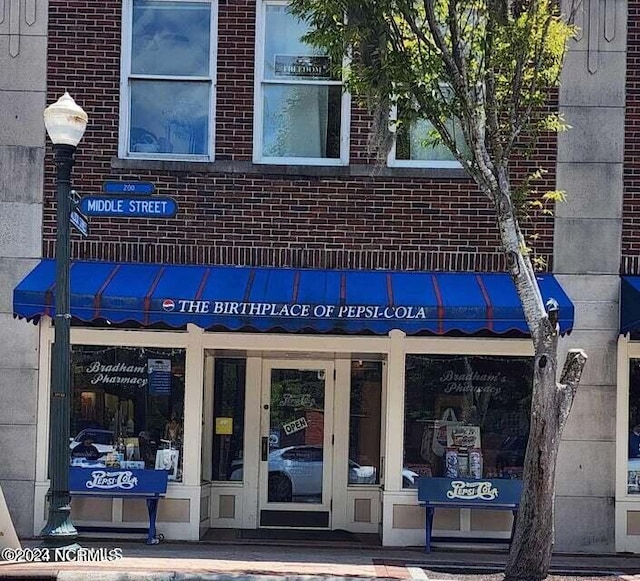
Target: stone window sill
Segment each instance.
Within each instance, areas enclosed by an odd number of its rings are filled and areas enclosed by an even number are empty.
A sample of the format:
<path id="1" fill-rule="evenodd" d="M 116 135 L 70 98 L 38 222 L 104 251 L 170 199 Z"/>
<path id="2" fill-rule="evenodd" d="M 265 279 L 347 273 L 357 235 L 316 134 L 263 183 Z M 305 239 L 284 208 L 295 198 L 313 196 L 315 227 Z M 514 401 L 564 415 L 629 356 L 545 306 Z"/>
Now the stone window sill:
<path id="1" fill-rule="evenodd" d="M 378 166 L 369 164 L 354 164 L 347 166 L 319 166 L 255 164 L 250 161 L 235 161 L 221 160 L 210 162 L 125 159 L 113 157 L 111 161 L 111 168 L 125 170 L 156 170 L 173 172 L 223 174 L 236 174 L 269 175 L 287 177 L 342 177 L 346 178 L 355 177 L 373 177 L 440 179 L 470 179 L 469 175 L 461 168 L 414 168 Z"/>

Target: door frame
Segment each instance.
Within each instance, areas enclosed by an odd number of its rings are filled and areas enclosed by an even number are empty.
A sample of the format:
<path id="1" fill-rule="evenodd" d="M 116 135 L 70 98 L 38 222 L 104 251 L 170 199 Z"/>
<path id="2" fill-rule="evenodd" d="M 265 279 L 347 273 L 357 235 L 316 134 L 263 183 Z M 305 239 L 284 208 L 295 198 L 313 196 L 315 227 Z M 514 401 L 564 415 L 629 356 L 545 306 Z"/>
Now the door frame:
<path id="1" fill-rule="evenodd" d="M 259 455 L 258 486 L 258 526 L 261 528 L 284 525 L 263 525 L 261 516 L 264 511 L 282 512 L 317 513 L 328 513 L 328 521 L 326 526 L 306 525 L 286 525 L 289 528 L 331 528 L 331 520 L 333 488 L 334 414 L 335 371 L 335 364 L 333 360 L 315 359 L 290 359 L 263 359 L 262 366 L 261 396 L 260 401 L 260 449 L 263 439 L 269 437 L 271 404 L 271 378 L 273 369 L 317 370 L 325 372 L 323 458 L 322 503 L 304 503 L 298 502 L 282 503 L 268 502 L 268 461 L 263 461 L 261 449 Z"/>

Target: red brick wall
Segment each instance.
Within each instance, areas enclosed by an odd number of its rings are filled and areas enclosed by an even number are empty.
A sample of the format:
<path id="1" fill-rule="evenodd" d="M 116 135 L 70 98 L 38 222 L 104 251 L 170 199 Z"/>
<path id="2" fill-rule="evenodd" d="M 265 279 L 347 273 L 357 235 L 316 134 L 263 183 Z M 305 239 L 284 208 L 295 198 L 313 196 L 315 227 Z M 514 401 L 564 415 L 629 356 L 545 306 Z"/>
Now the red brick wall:
<path id="1" fill-rule="evenodd" d="M 218 32 L 217 75 L 218 88 L 216 103 L 216 159 L 252 160 L 253 128 L 254 69 L 255 35 L 255 2 L 223 2 L 218 12 Z"/>
<path id="2" fill-rule="evenodd" d="M 67 89 L 89 114 L 90 124 L 76 156 L 73 184 L 82 194 L 99 193 L 104 179 L 141 179 L 155 182 L 158 193 L 175 197 L 181 210 L 174 219 L 158 220 L 90 218 L 91 237 L 84 242 L 75 233 L 72 252 L 74 257 L 155 262 L 293 265 L 327 267 L 438 269 L 445 270 L 501 270 L 503 266 L 492 210 L 469 178 L 443 177 L 383 177 L 375 167 L 366 149 L 370 119 L 365 111 L 354 110 L 351 139 L 351 161 L 359 166 L 371 164 L 370 177 L 326 177 L 230 173 L 208 173 L 204 170 L 172 171 L 164 169 L 113 169 L 111 160 L 117 156 L 120 62 L 120 0 L 84 1 L 50 0 L 48 103 Z M 255 1 L 243 0 L 220 4 L 216 132 L 217 160 L 250 161 L 252 156 L 253 96 L 253 70 Z M 49 149 L 46 166 L 44 225 L 44 255 L 53 256 L 55 229 L 52 156 Z M 538 149 L 539 162 L 550 171 L 541 189 L 553 189 L 555 160 L 555 136 L 542 140 Z M 538 221 L 536 251 L 548 259 L 552 251 L 552 222 L 549 218 Z M 531 164 L 517 163 L 519 169 Z"/>
<path id="3" fill-rule="evenodd" d="M 622 243 L 622 274 L 640 274 L 640 0 L 629 0 L 627 64 L 626 94 L 625 143 Z"/>

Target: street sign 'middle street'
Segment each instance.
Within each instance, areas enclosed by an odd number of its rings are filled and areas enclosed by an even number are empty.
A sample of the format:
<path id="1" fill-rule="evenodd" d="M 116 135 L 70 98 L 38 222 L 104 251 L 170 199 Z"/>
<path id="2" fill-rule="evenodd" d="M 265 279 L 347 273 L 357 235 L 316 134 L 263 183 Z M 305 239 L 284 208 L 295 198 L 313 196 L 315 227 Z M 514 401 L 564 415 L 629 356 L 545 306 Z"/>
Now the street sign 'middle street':
<path id="1" fill-rule="evenodd" d="M 87 196 L 82 198 L 79 207 L 82 213 L 88 216 L 117 217 L 163 218 L 176 216 L 178 207 L 177 202 L 172 198 L 160 196 L 155 196 L 142 198 L 138 197 L 100 196 Z"/>

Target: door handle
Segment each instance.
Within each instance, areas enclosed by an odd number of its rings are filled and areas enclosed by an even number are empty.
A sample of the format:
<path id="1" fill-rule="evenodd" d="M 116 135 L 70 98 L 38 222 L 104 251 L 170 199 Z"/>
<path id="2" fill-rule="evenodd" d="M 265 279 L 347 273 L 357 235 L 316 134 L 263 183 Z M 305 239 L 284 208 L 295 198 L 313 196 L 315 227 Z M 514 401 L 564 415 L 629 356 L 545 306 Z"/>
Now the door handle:
<path id="1" fill-rule="evenodd" d="M 267 461 L 268 459 L 268 437 L 262 437 L 261 440 L 261 451 L 262 461 Z"/>

